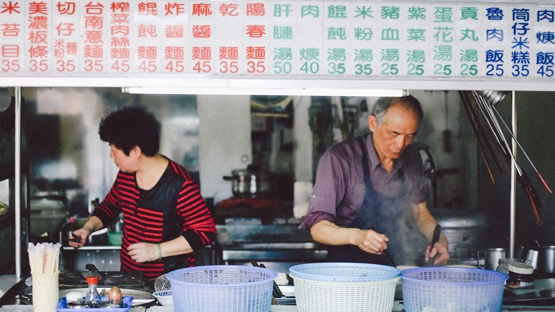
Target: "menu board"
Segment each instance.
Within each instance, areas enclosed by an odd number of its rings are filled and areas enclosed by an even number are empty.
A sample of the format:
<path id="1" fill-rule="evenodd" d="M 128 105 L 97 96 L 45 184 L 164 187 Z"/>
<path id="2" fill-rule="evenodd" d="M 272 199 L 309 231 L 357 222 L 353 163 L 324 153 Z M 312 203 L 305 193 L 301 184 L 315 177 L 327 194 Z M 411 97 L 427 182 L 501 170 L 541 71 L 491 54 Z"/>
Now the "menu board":
<path id="1" fill-rule="evenodd" d="M 215 77 L 238 78 L 253 77 L 359 79 L 372 78 L 499 78 L 515 80 L 533 78 L 546 82 L 554 77 L 555 33 L 555 5 L 493 2 L 467 2 L 313 1 L 279 0 L 257 1 L 112 1 L 100 0 L 86 1 L 0 1 L 0 75 L 4 77 Z"/>

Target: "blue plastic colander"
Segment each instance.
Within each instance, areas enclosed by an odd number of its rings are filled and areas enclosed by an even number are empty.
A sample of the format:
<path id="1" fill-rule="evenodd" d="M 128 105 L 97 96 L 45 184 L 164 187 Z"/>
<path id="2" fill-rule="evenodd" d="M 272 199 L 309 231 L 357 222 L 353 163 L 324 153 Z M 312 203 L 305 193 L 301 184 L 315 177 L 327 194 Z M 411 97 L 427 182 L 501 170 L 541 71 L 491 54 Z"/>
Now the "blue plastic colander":
<path id="1" fill-rule="evenodd" d="M 504 287 L 504 282 L 509 278 L 506 274 L 490 270 L 447 267 L 424 267 L 404 270 L 401 273 L 402 288 L 404 307 L 406 312 L 436 311 L 479 312 L 494 312 L 501 311 Z"/>

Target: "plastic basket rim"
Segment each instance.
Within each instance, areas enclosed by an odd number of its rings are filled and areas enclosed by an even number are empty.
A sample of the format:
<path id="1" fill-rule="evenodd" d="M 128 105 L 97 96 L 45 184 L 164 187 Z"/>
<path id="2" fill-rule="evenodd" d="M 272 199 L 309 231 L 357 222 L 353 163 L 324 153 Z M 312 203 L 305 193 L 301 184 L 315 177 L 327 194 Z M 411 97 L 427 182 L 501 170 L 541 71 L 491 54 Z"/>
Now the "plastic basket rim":
<path id="1" fill-rule="evenodd" d="M 365 286 L 375 284 L 373 285 L 379 284 L 396 283 L 400 279 L 399 275 L 392 278 L 369 281 L 354 281 L 356 282 L 350 281 L 330 281 L 309 279 L 301 277 L 295 275 L 295 273 L 291 273 L 288 275 L 294 279 L 297 279 L 301 281 L 306 282 L 317 284 L 335 284 L 338 286 L 356 285 L 357 286 Z"/>
<path id="2" fill-rule="evenodd" d="M 278 277 L 278 273 L 272 270 L 265 268 L 252 266 L 236 265 L 207 265 L 203 266 L 197 266 L 179 269 L 172 271 L 167 273 L 166 276 L 171 283 L 176 283 L 180 285 L 199 287 L 205 287 L 209 288 L 218 287 L 244 287 L 247 285 L 252 286 L 266 283 L 271 282 Z M 253 272 L 265 273 L 269 275 L 268 279 L 253 282 L 243 283 L 215 284 L 208 284 L 189 282 L 176 279 L 176 275 L 186 273 L 205 271 L 206 270 L 225 270 L 229 271 L 234 270 L 245 270 Z"/>
<path id="3" fill-rule="evenodd" d="M 321 262 L 317 263 L 308 263 L 291 266 L 289 269 L 290 273 L 294 273 L 297 277 L 301 277 L 307 279 L 316 279 L 320 281 L 327 281 L 325 280 L 336 282 L 340 281 L 351 282 L 365 282 L 378 281 L 390 279 L 400 276 L 401 272 L 402 271 L 395 267 L 377 264 L 349 262 Z M 384 274 L 363 276 L 331 276 L 319 274 L 302 272 L 301 269 L 310 268 L 314 267 L 318 267 L 330 269 L 341 267 L 350 267 L 358 269 L 378 269 L 386 272 Z"/>
<path id="4" fill-rule="evenodd" d="M 475 268 L 437 267 L 424 267 L 422 268 L 414 268 L 403 270 L 400 277 L 402 281 L 406 281 L 418 283 L 438 285 L 442 284 L 445 285 L 468 286 L 485 285 L 499 284 L 503 284 L 509 277 L 508 275 L 501 272 Z M 435 280 L 433 281 L 420 279 L 411 277 L 405 275 L 416 272 L 425 272 L 427 271 L 444 271 L 478 273 L 485 275 L 491 275 L 499 277 L 499 280 L 487 281 L 472 281 L 471 283 L 467 282 L 451 282 L 447 280 Z"/>

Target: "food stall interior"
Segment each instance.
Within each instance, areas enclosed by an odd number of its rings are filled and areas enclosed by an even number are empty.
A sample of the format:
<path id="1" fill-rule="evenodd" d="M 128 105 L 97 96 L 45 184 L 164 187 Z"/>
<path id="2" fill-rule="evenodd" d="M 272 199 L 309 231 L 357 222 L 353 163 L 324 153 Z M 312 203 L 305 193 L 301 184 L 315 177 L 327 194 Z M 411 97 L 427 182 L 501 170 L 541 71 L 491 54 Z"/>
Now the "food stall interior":
<path id="1" fill-rule="evenodd" d="M 161 122 L 161 153 L 179 162 L 193 174 L 217 221 L 218 240 L 199 253 L 199 264 L 245 264 L 258 261 L 279 272 L 286 273 L 292 264 L 326 260 L 326 247 L 312 241 L 308 232 L 296 229 L 306 209 L 317 161 L 325 149 L 336 142 L 368 133 L 367 113 L 378 97 L 356 97 L 172 95 L 143 95 L 122 93 L 120 88 L 22 88 L 22 127 L 25 139 L 23 206 L 30 209 L 22 215 L 30 227 L 22 226 L 23 242 L 59 242 L 64 244 L 61 267 L 69 272 L 84 271 L 86 264 L 94 264 L 103 274 L 119 270 L 119 245 L 109 240 L 109 234 L 117 230 L 118 223 L 110 225 L 109 232 L 90 240 L 87 246 L 77 252 L 61 239 L 70 217 L 82 223 L 109 189 L 118 170 L 109 157 L 109 146 L 98 139 L 98 122 L 108 112 L 124 106 L 142 106 L 152 111 Z M 451 263 L 476 265 L 478 250 L 490 247 L 507 247 L 509 243 L 511 174 L 504 168 L 500 169 L 485 161 L 481 154 L 479 138 L 473 130 L 476 126 L 467 114 L 464 92 L 411 90 L 410 94 L 422 101 L 425 115 L 414 144 L 419 148 L 432 192 L 428 205 L 450 240 Z M 555 245 L 555 228 L 549 227 L 555 215 L 551 208 L 554 200 L 535 176 L 538 168 L 547 184 L 554 185 L 555 167 L 545 153 L 555 149 L 551 136 L 555 111 L 550 106 L 553 92 L 516 92 L 518 139 L 523 148 L 515 153 L 523 170 L 531 173 L 530 182 L 536 193 L 543 225 L 537 223 L 526 194 L 521 188 L 516 192 L 516 244 L 528 247 L 535 245 Z M 0 178 L 0 202 L 7 206 L 0 216 L 0 248 L 13 251 L 13 175 Z M 509 94 L 495 106 L 500 117 L 510 123 L 513 94 Z M 2 88 L 1 95 L 2 116 L 9 114 L 13 93 L 12 88 Z M 10 257 L 1 257 L 0 274 L 13 274 L 15 260 L 11 251 Z M 11 133 L 2 130 L 2 166 L 13 166 L 13 161 L 4 152 Z M 420 265 L 422 260 L 418 256 L 427 243 L 415 239 L 415 257 L 409 265 Z M 259 183 L 248 182 L 253 176 Z M 525 163 L 525 156 L 534 161 Z"/>

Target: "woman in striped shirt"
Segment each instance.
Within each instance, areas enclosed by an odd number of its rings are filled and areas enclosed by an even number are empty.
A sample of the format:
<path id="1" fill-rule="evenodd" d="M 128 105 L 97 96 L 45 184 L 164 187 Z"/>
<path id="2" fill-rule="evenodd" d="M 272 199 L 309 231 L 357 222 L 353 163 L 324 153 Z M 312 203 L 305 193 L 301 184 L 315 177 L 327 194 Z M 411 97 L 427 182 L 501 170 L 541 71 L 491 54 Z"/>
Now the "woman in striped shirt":
<path id="1" fill-rule="evenodd" d="M 110 144 L 110 156 L 120 170 L 110 191 L 81 229 L 74 232 L 74 236 L 81 237 L 81 242 L 71 244 L 74 248 L 83 246 L 91 232 L 109 226 L 123 211 L 124 225 L 121 252 L 121 271 L 142 271 L 148 279 L 176 269 L 195 265 L 194 253 L 216 239 L 216 230 L 214 220 L 200 193 L 198 186 L 187 170 L 177 163 L 158 153 L 159 147 L 159 124 L 153 116 L 142 108 L 126 107 L 111 114 L 101 121 L 99 129 L 100 139 Z"/>

